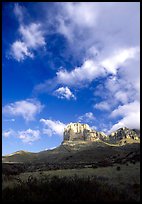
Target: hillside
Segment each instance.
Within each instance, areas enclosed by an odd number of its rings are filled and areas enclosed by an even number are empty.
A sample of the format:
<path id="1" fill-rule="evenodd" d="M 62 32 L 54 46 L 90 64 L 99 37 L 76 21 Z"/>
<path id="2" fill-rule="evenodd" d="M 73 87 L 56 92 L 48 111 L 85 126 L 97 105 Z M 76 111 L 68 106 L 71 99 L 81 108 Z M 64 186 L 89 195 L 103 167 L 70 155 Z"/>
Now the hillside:
<path id="1" fill-rule="evenodd" d="M 21 154 L 15 154 L 8 156 L 4 156 L 3 158 L 3 162 L 20 162 L 29 163 L 33 162 L 38 163 L 42 162 L 51 163 L 70 163 L 68 162 L 75 163 L 79 163 L 83 162 L 88 163 L 93 162 L 95 163 L 100 162 L 103 160 L 110 160 L 111 162 L 111 158 L 124 158 L 133 151 L 133 154 L 139 154 L 139 151 L 140 147 L 139 143 L 126 144 L 121 146 L 120 145 L 108 144 L 100 140 L 99 141 L 93 142 L 82 143 L 78 142 L 63 143 L 58 147 L 52 150 L 43 151 L 38 153 L 22 152 L 21 150 Z"/>
<path id="2" fill-rule="evenodd" d="M 107 136 L 103 133 L 99 133 L 88 128 L 90 127 L 83 125 L 78 124 L 73 124 L 73 130 L 69 129 L 65 129 L 66 135 L 72 132 L 73 137 L 70 137 L 70 135 L 66 136 L 61 144 L 57 147 L 51 150 L 42 151 L 38 153 L 34 153 L 23 151 L 19 151 L 12 154 L 8 155 L 2 157 L 2 162 L 4 163 L 8 162 L 12 162 L 33 163 L 31 162 L 38 163 L 44 162 L 49 163 L 78 163 L 85 162 L 87 163 L 92 162 L 96 163 L 104 160 L 110 163 L 110 158 L 116 157 L 122 158 L 127 156 L 131 152 L 139 152 L 140 134 L 140 130 L 132 130 L 125 127 L 121 128 Z M 85 135 L 84 139 L 81 138 L 81 134 L 78 129 L 79 125 L 81 126 L 83 134 Z M 92 133 L 93 140 L 90 138 Z M 82 128 L 87 127 L 87 130 Z M 71 125 L 67 127 L 72 127 L 72 123 Z M 79 138 L 76 137 L 79 135 Z"/>

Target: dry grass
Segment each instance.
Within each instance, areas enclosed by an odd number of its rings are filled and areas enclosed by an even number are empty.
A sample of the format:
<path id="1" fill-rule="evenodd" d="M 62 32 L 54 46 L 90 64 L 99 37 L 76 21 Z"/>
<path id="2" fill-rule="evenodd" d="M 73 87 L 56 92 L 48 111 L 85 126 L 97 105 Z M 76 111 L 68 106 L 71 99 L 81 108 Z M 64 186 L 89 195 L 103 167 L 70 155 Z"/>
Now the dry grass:
<path id="1" fill-rule="evenodd" d="M 135 183 L 135 180 L 138 183 L 140 183 L 140 163 L 138 162 L 134 164 L 130 163 L 128 165 L 124 164 L 116 164 L 113 166 L 106 167 L 92 168 L 74 169 L 70 169 L 52 170 L 40 172 L 33 172 L 32 171 L 32 175 L 37 177 L 38 178 L 42 177 L 44 175 L 53 176 L 57 176 L 61 177 L 66 176 L 72 176 L 76 175 L 80 177 L 96 176 L 101 177 L 107 178 L 108 180 L 114 184 L 127 184 L 127 183 L 131 184 Z M 31 174 L 30 172 L 26 173 L 22 173 L 21 172 L 20 177 L 22 180 L 26 180 Z M 117 166 L 120 166 L 120 171 L 117 171 Z"/>
<path id="2" fill-rule="evenodd" d="M 76 169 L 69 169 L 55 170 L 36 172 L 22 173 L 19 175 L 15 175 L 7 176 L 3 175 L 3 201 L 9 196 L 8 200 L 13 199 L 16 201 L 19 201 L 20 197 L 24 199 L 24 201 L 32 201 L 36 200 L 45 199 L 47 195 L 45 194 L 52 193 L 48 197 L 51 201 L 55 199 L 54 197 L 58 198 L 57 200 L 63 201 L 64 199 L 67 200 L 69 196 L 72 202 L 74 199 L 78 199 L 78 195 L 82 196 L 77 201 L 85 200 L 84 196 L 86 185 L 87 187 L 87 192 L 90 199 L 93 199 L 90 201 L 98 201 L 103 195 L 102 201 L 135 201 L 139 201 L 140 197 L 140 161 L 134 164 L 130 163 L 126 165 L 127 164 L 117 164 L 113 166 L 109 167 L 90 168 Z M 96 188 L 97 185 L 98 194 L 94 194 L 94 190 L 91 189 Z M 57 188 L 64 188 L 64 193 Z M 36 193 L 38 190 L 41 191 L 41 195 Z M 28 190 L 29 192 L 25 198 L 25 194 Z M 59 193 L 61 193 L 61 197 L 56 196 Z M 121 168 L 119 171 L 117 167 Z"/>

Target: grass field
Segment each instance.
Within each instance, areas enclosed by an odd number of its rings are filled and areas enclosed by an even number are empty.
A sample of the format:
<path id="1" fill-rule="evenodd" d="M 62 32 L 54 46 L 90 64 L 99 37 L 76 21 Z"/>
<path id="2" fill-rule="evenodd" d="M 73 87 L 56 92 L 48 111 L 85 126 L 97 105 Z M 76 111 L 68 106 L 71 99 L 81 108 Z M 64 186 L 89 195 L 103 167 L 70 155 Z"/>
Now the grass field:
<path id="1" fill-rule="evenodd" d="M 68 196 L 72 201 L 84 199 L 83 193 L 87 187 L 88 196 L 90 196 L 89 200 L 92 199 L 91 201 L 99 201 L 99 196 L 103 196 L 102 201 L 110 200 L 115 201 L 140 201 L 140 162 L 136 162 L 135 164 L 130 163 L 124 164 L 115 164 L 114 166 L 93 168 L 89 168 L 87 165 L 86 168 L 80 169 L 67 169 L 55 170 L 36 172 L 32 172 L 22 173 L 18 175 L 8 176 L 3 175 L 3 200 L 7 199 L 13 199 L 19 201 L 19 195 L 16 194 L 21 192 L 21 197 L 26 201 L 36 200 L 35 199 L 39 200 L 43 197 L 47 198 L 52 201 L 57 193 L 57 192 L 61 193 L 58 188 L 63 188 L 64 192 L 61 196 L 58 200 L 62 201 L 67 199 Z M 26 196 L 22 194 L 29 189 L 31 193 Z M 96 185 L 98 189 L 98 193 L 96 196 L 95 193 Z M 41 191 L 41 196 L 40 193 L 37 197 L 37 190 Z M 81 190 L 76 190 L 76 194 L 74 196 L 74 190 L 78 188 Z M 77 197 L 80 196 L 80 198 Z"/>
<path id="2" fill-rule="evenodd" d="M 26 202 L 41 201 L 51 201 L 66 202 L 70 201 L 74 202 L 85 201 L 89 201 L 93 202 L 98 201 L 140 201 L 140 147 L 139 143 L 136 143 L 119 146 L 115 144 L 113 145 L 109 144 L 109 145 L 104 142 L 96 141 L 98 142 L 86 143 L 79 142 L 75 143 L 63 144 L 51 151 L 45 151 L 35 154 L 33 154 L 21 151 L 11 156 L 7 157 L 2 166 L 3 177 L 2 178 L 2 193 L 3 201 L 17 202 L 22 201 Z M 10 163 L 14 161 L 17 163 Z"/>

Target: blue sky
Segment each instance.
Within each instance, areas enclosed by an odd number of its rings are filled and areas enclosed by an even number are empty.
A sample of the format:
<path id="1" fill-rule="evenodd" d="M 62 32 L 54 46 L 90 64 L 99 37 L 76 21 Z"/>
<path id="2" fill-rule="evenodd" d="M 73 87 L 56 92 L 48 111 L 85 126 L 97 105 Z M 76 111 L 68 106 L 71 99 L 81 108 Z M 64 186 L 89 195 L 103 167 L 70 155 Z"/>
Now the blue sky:
<path id="1" fill-rule="evenodd" d="M 56 147 L 63 141 L 63 130 L 66 125 L 71 122 L 79 122 L 89 124 L 93 129 L 104 132 L 108 134 L 123 126 L 140 129 L 140 55 L 140 3 L 136 2 L 121 2 L 117 3 L 111 2 L 80 2 L 76 3 L 70 2 L 58 2 L 18 3 L 13 2 L 9 3 L 3 3 L 2 11 L 2 119 L 2 147 L 3 155 L 11 153 L 20 150 L 36 152 Z"/>

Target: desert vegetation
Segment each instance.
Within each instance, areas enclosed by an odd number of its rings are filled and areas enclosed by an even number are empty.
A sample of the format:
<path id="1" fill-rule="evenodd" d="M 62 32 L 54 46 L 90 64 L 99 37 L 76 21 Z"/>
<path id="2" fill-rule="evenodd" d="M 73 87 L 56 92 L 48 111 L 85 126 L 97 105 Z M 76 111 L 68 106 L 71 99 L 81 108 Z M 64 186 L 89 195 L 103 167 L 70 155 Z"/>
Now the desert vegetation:
<path id="1" fill-rule="evenodd" d="M 93 177 L 81 178 L 77 176 L 69 177 L 62 177 L 54 176 L 50 178 L 47 176 L 43 176 L 45 177 L 40 180 L 33 176 L 29 176 L 27 180 L 23 181 L 19 179 L 19 184 L 12 187 L 12 188 L 8 187 L 3 190 L 3 201 L 17 201 L 15 202 L 24 201 L 50 201 L 135 201 L 135 198 L 132 198 L 132 196 L 130 193 L 129 196 L 125 192 L 113 186 L 108 184 L 103 178 L 98 179 L 97 177 Z M 136 186 L 130 186 L 136 189 L 135 190 L 139 191 L 139 185 L 134 185 Z"/>
<path id="2" fill-rule="evenodd" d="M 84 201 L 139 201 L 140 197 L 139 193 L 140 191 L 139 164 L 137 161 L 135 164 L 129 163 L 129 165 L 123 164 L 119 164 L 119 170 L 117 169 L 118 165 L 103 167 L 93 168 L 89 167 L 81 169 L 65 169 L 42 171 L 17 173 L 12 175 L 8 174 L 3 174 L 3 192 L 2 197 L 4 202 L 7 201 L 14 201 L 18 202 L 21 201 L 25 202 L 30 201 L 67 201 L 71 201 L 75 202 Z"/>

